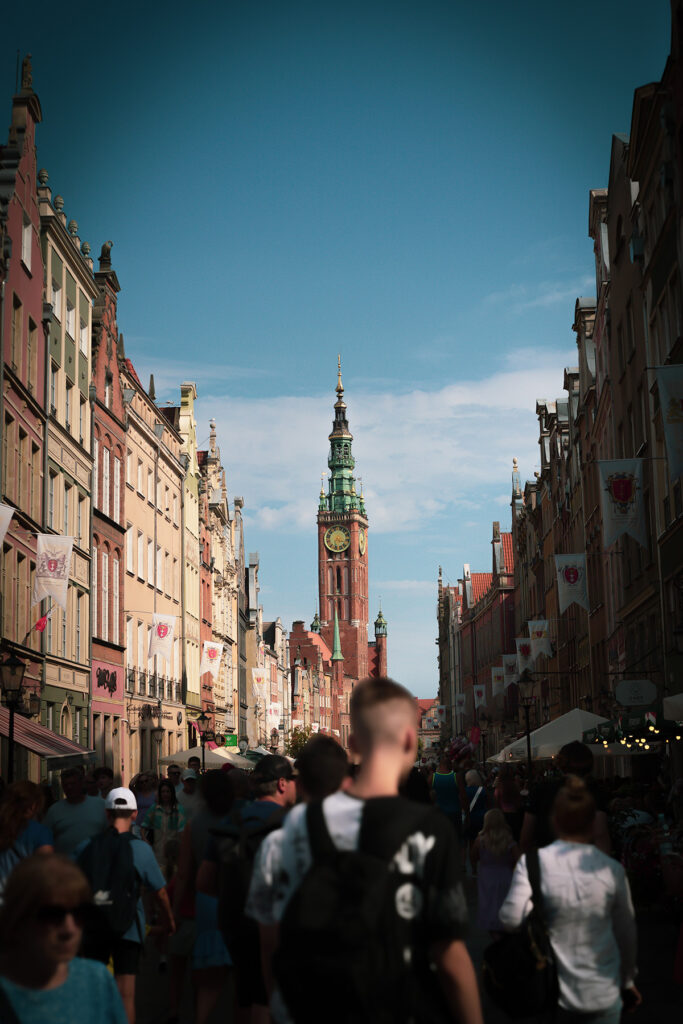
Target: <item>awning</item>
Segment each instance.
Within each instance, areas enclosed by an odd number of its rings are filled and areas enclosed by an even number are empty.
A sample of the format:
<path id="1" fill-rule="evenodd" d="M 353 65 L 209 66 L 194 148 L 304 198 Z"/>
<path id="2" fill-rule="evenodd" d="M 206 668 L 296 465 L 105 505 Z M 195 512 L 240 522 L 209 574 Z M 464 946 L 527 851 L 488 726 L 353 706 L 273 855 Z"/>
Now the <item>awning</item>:
<path id="1" fill-rule="evenodd" d="M 663 702 L 663 714 L 665 719 L 676 721 L 683 721 L 683 692 L 669 697 L 664 697 Z"/>
<path id="2" fill-rule="evenodd" d="M 607 719 L 582 709 L 574 709 L 531 732 L 531 743 L 532 759 L 548 759 L 556 755 L 564 744 L 577 740 L 581 741 L 584 732 L 602 723 L 607 723 Z M 488 761 L 501 763 L 525 760 L 527 755 L 526 735 L 507 746 Z"/>
<path id="3" fill-rule="evenodd" d="M 206 768 L 222 768 L 227 762 L 236 767 L 251 771 L 253 764 L 241 755 L 226 748 L 217 746 L 214 750 L 206 748 L 204 754 L 204 763 Z M 159 758 L 159 764 L 168 765 L 175 763 L 182 765 L 187 765 L 191 757 L 198 757 L 201 761 L 202 757 L 201 745 L 169 754 Z"/>
<path id="4" fill-rule="evenodd" d="M 70 740 L 17 713 L 14 717 L 14 742 L 45 759 L 48 770 L 60 769 L 83 764 L 93 764 L 95 760 L 95 751 L 89 750 Z M 9 710 L 5 707 L 0 707 L 0 735 L 9 737 Z"/>

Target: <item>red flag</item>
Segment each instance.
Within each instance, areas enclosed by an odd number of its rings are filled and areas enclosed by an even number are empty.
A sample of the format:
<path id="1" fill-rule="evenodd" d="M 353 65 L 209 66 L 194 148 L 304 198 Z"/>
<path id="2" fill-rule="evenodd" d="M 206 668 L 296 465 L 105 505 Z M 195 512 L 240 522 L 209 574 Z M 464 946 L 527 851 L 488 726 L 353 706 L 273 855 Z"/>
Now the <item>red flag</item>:
<path id="1" fill-rule="evenodd" d="M 47 622 L 52 613 L 53 609 L 52 606 L 46 614 L 39 619 L 36 623 L 33 628 L 39 632 L 44 632 L 46 628 Z"/>

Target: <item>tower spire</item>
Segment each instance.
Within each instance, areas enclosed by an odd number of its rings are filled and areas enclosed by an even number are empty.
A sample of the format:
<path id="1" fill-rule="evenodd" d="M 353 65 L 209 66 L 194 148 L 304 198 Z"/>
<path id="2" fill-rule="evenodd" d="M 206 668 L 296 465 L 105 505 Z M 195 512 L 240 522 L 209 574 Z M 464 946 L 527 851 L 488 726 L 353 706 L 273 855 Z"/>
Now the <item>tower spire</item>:
<path id="1" fill-rule="evenodd" d="M 329 512 L 346 512 L 358 507 L 359 503 L 355 491 L 355 480 L 353 473 L 355 462 L 352 453 L 353 436 L 350 431 L 347 416 L 347 408 L 343 398 L 344 394 L 341 372 L 341 358 L 339 354 L 338 359 L 338 376 L 336 388 L 337 399 L 334 408 L 335 412 L 332 431 L 329 436 L 331 446 L 327 464 L 331 471 L 329 494 Z"/>
<path id="2" fill-rule="evenodd" d="M 333 646 L 332 661 L 344 661 L 341 645 L 339 625 L 338 614 L 337 609 L 335 604 L 334 630 L 333 639 Z"/>

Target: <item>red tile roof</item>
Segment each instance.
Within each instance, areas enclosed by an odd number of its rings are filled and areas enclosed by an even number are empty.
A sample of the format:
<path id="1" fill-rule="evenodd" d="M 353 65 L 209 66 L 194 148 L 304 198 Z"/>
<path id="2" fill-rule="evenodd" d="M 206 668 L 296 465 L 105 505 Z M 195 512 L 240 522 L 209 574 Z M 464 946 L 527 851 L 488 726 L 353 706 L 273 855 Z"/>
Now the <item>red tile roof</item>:
<path id="1" fill-rule="evenodd" d="M 417 703 L 422 713 L 429 711 L 433 707 L 438 703 L 436 697 L 431 699 L 417 699 Z"/>
<path id="2" fill-rule="evenodd" d="M 493 575 L 492 573 L 471 573 L 472 593 L 473 604 L 476 604 L 485 594 L 491 586 Z"/>
<path id="3" fill-rule="evenodd" d="M 512 533 L 502 533 L 501 535 L 502 547 L 505 569 L 507 573 L 512 573 L 514 570 L 514 550 L 512 537 Z"/>
<path id="4" fill-rule="evenodd" d="M 133 378 L 142 389 L 144 392 L 144 390 L 132 362 L 128 357 L 125 360 L 126 367 Z"/>

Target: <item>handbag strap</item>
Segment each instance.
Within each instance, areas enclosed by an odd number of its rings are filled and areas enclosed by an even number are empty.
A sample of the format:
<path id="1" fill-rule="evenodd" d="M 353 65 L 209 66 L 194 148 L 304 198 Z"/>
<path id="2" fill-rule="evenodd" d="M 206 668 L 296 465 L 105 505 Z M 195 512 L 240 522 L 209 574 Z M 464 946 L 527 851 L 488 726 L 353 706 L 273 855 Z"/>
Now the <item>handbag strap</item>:
<path id="1" fill-rule="evenodd" d="M 471 814 L 478 800 L 480 795 L 482 792 L 484 787 L 480 786 L 477 790 L 473 798 L 469 808 Z"/>

